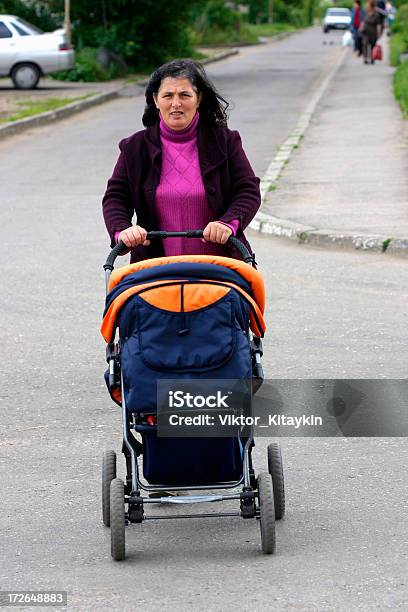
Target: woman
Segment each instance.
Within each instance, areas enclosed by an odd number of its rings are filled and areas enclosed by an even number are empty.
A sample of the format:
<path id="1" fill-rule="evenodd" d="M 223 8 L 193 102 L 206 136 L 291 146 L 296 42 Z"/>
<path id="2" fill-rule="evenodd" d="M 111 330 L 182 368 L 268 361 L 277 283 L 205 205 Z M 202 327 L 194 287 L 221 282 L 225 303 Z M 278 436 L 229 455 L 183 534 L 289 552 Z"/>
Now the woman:
<path id="1" fill-rule="evenodd" d="M 365 64 L 374 63 L 372 52 L 373 48 L 377 42 L 381 35 L 382 31 L 381 18 L 376 9 L 376 0 L 367 0 L 366 11 L 364 18 L 360 26 L 360 31 L 362 34 L 362 42 L 364 61 Z"/>
<path id="2" fill-rule="evenodd" d="M 251 249 L 243 233 L 260 206 L 259 180 L 255 175 L 243 150 L 239 133 L 228 129 L 226 111 L 228 104 L 217 92 L 200 64 L 191 60 L 176 60 L 162 66 L 151 75 L 145 92 L 146 104 L 142 121 L 146 128 L 119 142 L 120 154 L 103 199 L 103 212 L 112 247 L 121 239 L 131 251 L 131 262 L 154 257 L 185 254 L 221 254 L 241 258 L 236 249 L 227 250 L 225 244 L 232 233 Z M 163 241 L 155 240 L 151 243 L 145 239 L 148 230 L 181 231 L 204 228 L 204 240 L 170 238 Z M 131 225 L 135 212 L 138 225 Z"/>

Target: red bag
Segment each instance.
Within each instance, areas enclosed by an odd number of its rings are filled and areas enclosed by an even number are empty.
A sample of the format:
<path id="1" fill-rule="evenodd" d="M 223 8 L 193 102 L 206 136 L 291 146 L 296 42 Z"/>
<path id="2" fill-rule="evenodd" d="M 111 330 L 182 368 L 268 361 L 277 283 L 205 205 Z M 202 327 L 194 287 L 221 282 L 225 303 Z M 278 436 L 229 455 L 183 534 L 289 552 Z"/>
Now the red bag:
<path id="1" fill-rule="evenodd" d="M 382 60 L 382 49 L 381 45 L 377 44 L 373 47 L 372 55 L 372 59 L 375 61 L 376 60 Z"/>

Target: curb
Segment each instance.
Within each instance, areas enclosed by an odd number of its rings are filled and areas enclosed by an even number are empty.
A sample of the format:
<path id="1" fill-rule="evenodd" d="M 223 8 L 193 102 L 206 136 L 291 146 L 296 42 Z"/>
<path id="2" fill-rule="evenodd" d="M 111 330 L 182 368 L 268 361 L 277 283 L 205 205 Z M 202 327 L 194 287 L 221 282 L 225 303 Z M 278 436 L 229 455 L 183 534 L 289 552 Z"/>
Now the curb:
<path id="1" fill-rule="evenodd" d="M 356 232 L 344 232 L 333 230 L 320 229 L 287 219 L 279 218 L 264 212 L 261 208 L 250 224 L 250 228 L 260 233 L 296 241 L 300 244 L 304 244 L 328 248 L 337 248 L 388 253 L 401 256 L 408 256 L 408 238 L 394 238 L 389 236 L 373 235 Z M 289 161 L 294 149 L 298 148 L 300 142 L 308 128 L 319 103 L 335 75 L 343 64 L 349 48 L 345 47 L 337 61 L 322 82 L 301 116 L 295 129 L 289 136 L 280 148 L 270 164 L 260 182 L 260 188 L 262 202 L 261 206 L 268 207 L 268 197 L 269 193 L 280 176 L 285 166 Z"/>
<path id="2" fill-rule="evenodd" d="M 92 95 L 88 98 L 80 101 L 73 102 L 53 111 L 49 111 L 24 119 L 8 123 L 0 127 L 0 139 L 25 131 L 27 129 L 33 128 L 54 122 L 63 119 L 72 115 L 112 100 L 120 96 L 121 92 L 131 85 L 128 83 L 109 91 L 94 95 Z M 239 53 L 237 49 L 233 48 L 219 53 L 210 58 L 205 59 L 200 63 L 207 64 L 221 60 Z M 144 85 L 148 82 L 146 78 L 145 80 L 137 81 L 134 85 Z"/>
<path id="3" fill-rule="evenodd" d="M 270 36 L 259 36 L 257 42 L 228 43 L 209 45 L 203 45 L 204 49 L 205 48 L 211 49 L 212 47 L 219 48 L 234 49 L 242 47 L 249 47 L 276 41 L 282 40 L 301 30 L 300 29 L 296 30 L 292 30 L 288 32 L 282 32 L 278 34 Z M 204 63 L 209 60 L 212 60 L 212 58 L 208 58 L 208 60 L 204 60 L 200 63 Z M 304 30 L 308 28 L 300 28 Z"/>
<path id="4" fill-rule="evenodd" d="M 284 167 L 289 161 L 294 149 L 298 148 L 300 142 L 310 124 L 312 118 L 320 101 L 327 89 L 330 83 L 344 62 L 348 48 L 343 48 L 340 58 L 337 60 L 327 76 L 323 79 L 314 95 L 301 115 L 299 119 L 296 127 L 279 149 L 266 171 L 260 182 L 261 197 L 263 201 L 266 199 L 271 186 L 278 179 L 282 172 Z"/>
<path id="5" fill-rule="evenodd" d="M 408 256 L 408 238 L 394 238 L 389 236 L 373 235 L 355 232 L 344 232 L 322 229 L 304 225 L 303 224 L 262 213 L 258 213 L 250 225 L 251 229 L 264 234 L 296 241 L 299 244 L 303 244 L 327 248 L 339 248 L 382 253 L 388 253 L 393 255 Z"/>
<path id="6" fill-rule="evenodd" d="M 67 117 L 97 105 L 104 103 L 117 97 L 124 86 L 101 94 L 94 95 L 84 100 L 73 102 L 53 111 L 49 111 L 24 119 L 8 123 L 0 128 L 0 139 L 19 133 L 27 129 L 44 125 Z"/>

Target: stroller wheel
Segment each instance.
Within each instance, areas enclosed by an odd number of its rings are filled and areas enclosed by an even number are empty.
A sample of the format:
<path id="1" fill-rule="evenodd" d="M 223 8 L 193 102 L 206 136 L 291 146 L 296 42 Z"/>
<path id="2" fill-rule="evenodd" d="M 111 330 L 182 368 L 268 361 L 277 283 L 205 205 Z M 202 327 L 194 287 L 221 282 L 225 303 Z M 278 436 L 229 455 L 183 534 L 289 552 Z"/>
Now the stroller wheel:
<path id="1" fill-rule="evenodd" d="M 125 559 L 125 514 L 124 491 L 124 484 L 122 480 L 116 477 L 111 483 L 110 488 L 110 516 L 111 538 L 111 556 L 117 561 Z"/>
<path id="2" fill-rule="evenodd" d="M 260 521 L 261 535 L 262 549 L 265 554 L 271 554 L 275 552 L 276 539 L 275 536 L 275 517 L 273 491 L 272 479 L 269 473 L 263 472 L 258 475 L 258 488 L 260 512 Z"/>
<path id="3" fill-rule="evenodd" d="M 111 482 L 116 476 L 116 453 L 112 450 L 108 450 L 103 453 L 102 466 L 102 516 L 104 525 L 108 527 L 110 526 L 110 486 Z"/>
<path id="4" fill-rule="evenodd" d="M 285 510 L 285 492 L 284 483 L 283 466 L 280 446 L 279 443 L 272 443 L 267 446 L 268 462 L 268 471 L 272 478 L 274 499 L 275 517 L 278 520 L 284 516 Z"/>

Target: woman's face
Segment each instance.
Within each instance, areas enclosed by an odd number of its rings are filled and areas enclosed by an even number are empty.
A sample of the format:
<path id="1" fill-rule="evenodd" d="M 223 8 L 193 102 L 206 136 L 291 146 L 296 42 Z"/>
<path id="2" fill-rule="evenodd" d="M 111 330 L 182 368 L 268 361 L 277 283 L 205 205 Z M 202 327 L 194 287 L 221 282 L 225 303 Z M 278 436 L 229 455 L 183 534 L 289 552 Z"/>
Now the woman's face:
<path id="1" fill-rule="evenodd" d="M 166 77 L 161 84 L 158 93 L 153 95 L 156 106 L 159 110 L 163 119 L 167 126 L 174 130 L 181 130 L 187 127 L 191 122 L 195 114 L 201 100 L 201 94 L 197 94 L 191 82 L 188 78 L 180 78 Z"/>

